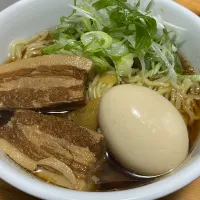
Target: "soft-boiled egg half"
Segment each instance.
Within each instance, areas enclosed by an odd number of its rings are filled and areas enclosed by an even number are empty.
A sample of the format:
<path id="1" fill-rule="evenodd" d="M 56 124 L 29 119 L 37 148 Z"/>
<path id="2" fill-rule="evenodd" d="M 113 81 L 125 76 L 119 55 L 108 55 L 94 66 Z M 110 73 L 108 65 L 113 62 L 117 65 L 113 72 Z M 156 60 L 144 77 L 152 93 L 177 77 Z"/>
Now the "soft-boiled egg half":
<path id="1" fill-rule="evenodd" d="M 100 105 L 98 117 L 101 131 L 105 137 L 109 150 L 117 161 L 125 168 L 135 173 L 142 175 L 160 175 L 166 173 L 180 165 L 187 157 L 188 153 L 189 145 L 188 133 L 186 125 L 179 111 L 166 99 L 155 91 L 142 86 L 126 85 L 120 85 L 113 88 L 103 96 Z"/>

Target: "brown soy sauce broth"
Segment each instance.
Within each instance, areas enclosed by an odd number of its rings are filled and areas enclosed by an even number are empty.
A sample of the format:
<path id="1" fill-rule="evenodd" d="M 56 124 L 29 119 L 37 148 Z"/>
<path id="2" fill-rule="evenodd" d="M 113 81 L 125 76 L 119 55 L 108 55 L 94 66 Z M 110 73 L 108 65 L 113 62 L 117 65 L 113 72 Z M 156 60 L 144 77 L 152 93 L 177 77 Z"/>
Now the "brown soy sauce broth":
<path id="1" fill-rule="evenodd" d="M 140 187 L 157 181 L 165 177 L 166 176 L 162 176 L 158 178 L 150 179 L 140 179 L 129 175 L 121 168 L 117 162 L 114 162 L 109 158 L 106 159 L 101 169 L 96 175 L 99 179 L 98 183 L 94 184 L 93 191 L 98 191 L 102 192 L 107 191 L 116 191 L 120 190 L 129 189 Z M 197 142 L 200 135 L 200 120 L 195 122 L 192 126 L 188 126 L 189 142 L 189 148 L 190 146 L 189 154 L 191 153 L 195 146 Z M 195 74 L 195 70 L 194 69 L 191 65 L 188 60 L 185 59 L 185 57 L 179 54 L 180 61 L 183 67 L 184 73 L 185 74 L 189 74 L 187 75 Z M 200 101 L 196 103 L 200 106 Z"/>
<path id="2" fill-rule="evenodd" d="M 100 192 L 113 191 L 117 191 L 135 188 L 142 186 L 143 186 L 152 182 L 156 180 L 154 179 L 142 179 L 134 177 L 130 175 L 125 171 L 123 169 L 117 162 L 113 161 L 113 159 L 109 157 L 109 158 L 106 159 L 101 168 L 95 175 L 99 179 L 97 183 L 93 184 L 92 191 Z"/>
<path id="3" fill-rule="evenodd" d="M 157 179 L 140 179 L 132 176 L 125 172 L 121 166 L 116 162 L 112 162 L 114 160 L 109 157 L 104 159 L 104 161 L 102 165 L 98 171 L 92 176 L 96 178 L 95 179 L 91 186 L 91 191 L 96 192 L 96 191 L 100 192 L 113 191 L 125 190 L 140 187 L 156 181 L 164 177 L 164 176 Z M 192 151 L 195 146 L 196 143 L 199 136 L 200 128 L 200 121 L 196 121 L 192 126 L 188 127 L 189 136 L 190 148 L 190 152 Z M 0 126 L 2 126 L 7 123 L 10 119 L 12 117 L 13 113 L 12 111 L 0 111 Z M 46 110 L 38 111 L 44 114 L 56 115 L 62 117 L 63 113 L 69 112 L 62 106 L 60 108 L 51 110 L 51 112 L 48 111 L 50 110 Z M 185 74 L 194 74 L 194 68 L 192 68 L 187 61 L 183 58 L 185 57 L 181 57 L 181 62 L 184 67 Z M 8 63 L 11 62 L 9 59 Z M 39 179 L 43 181 L 45 180 Z"/>
<path id="4" fill-rule="evenodd" d="M 106 157 L 100 169 L 92 176 L 96 178 L 95 179 L 92 183 L 90 189 L 90 191 L 94 192 L 98 192 L 115 191 L 126 190 L 140 187 L 157 181 L 163 178 L 165 176 L 154 179 L 141 179 L 130 175 L 124 171 L 122 167 L 110 157 Z M 200 135 L 199 133 L 200 131 L 200 121 L 196 121 L 192 126 L 188 126 L 189 139 L 190 149 L 190 153 L 194 148 Z M 0 111 L 0 126 L 2 126 L 8 122 L 12 116 L 13 115 L 13 111 Z M 63 111 L 57 110 L 56 109 L 54 114 L 54 112 L 50 113 L 43 111 L 42 113 L 46 114 L 55 115 L 57 113 L 56 115 L 59 116 L 63 115 Z M 45 180 L 38 178 L 42 181 L 44 181 Z"/>
<path id="5" fill-rule="evenodd" d="M 93 185 L 92 190 L 93 191 L 103 192 L 108 191 L 117 191 L 131 189 L 143 186 L 157 181 L 165 177 L 166 176 L 162 176 L 158 178 L 150 178 L 142 179 L 135 177 L 132 176 L 126 173 L 120 165 L 115 162 L 110 157 L 106 159 L 101 168 L 95 175 L 99 179 L 97 183 Z M 200 121 L 196 121 L 192 126 L 188 126 L 189 140 L 190 149 L 189 153 L 191 153 L 195 146 L 198 140 L 200 131 Z"/>

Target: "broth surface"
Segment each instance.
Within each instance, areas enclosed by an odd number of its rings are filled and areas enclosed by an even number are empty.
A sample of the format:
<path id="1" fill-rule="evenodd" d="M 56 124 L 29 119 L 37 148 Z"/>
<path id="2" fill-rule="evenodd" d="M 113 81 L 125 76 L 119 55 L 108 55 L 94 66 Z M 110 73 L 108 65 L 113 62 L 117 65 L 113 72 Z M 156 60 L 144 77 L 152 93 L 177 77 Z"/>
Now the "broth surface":
<path id="1" fill-rule="evenodd" d="M 102 192 L 107 191 L 116 191 L 120 190 L 129 189 L 140 187 L 157 181 L 165 176 L 162 176 L 158 178 L 152 179 L 154 178 L 146 179 L 140 179 L 129 175 L 123 171 L 117 163 L 112 161 L 112 159 L 108 158 L 104 163 L 104 164 L 101 169 L 96 175 L 99 179 L 98 183 L 94 184 L 93 188 L 91 189 L 94 191 L 98 191 Z M 200 122 L 200 121 L 196 121 L 191 127 L 188 127 L 189 136 L 190 148 L 190 154 L 193 149 L 194 148 L 198 138 L 199 138 Z"/>
<path id="2" fill-rule="evenodd" d="M 96 174 L 92 178 L 94 182 L 91 185 L 91 191 L 95 192 L 118 191 L 127 189 L 131 189 L 143 186 L 151 183 L 156 181 L 162 177 L 154 179 L 152 178 L 146 179 L 142 179 L 134 177 L 125 172 L 121 166 L 110 157 L 106 158 L 103 164 Z M 200 121 L 196 121 L 191 127 L 188 127 L 190 146 L 190 152 L 192 151 L 196 143 L 199 136 Z M 12 116 L 12 112 L 10 111 L 1 111 L 0 116 L 0 125 L 3 125 L 7 123 Z M 61 113 L 58 115 L 62 115 L 62 111 Z M 45 180 L 41 179 L 39 180 L 43 181 Z"/>
<path id="3" fill-rule="evenodd" d="M 143 186 L 156 181 L 159 179 L 140 179 L 132 176 L 125 172 L 121 166 L 116 162 L 115 162 L 110 157 L 106 158 L 103 164 L 96 174 L 93 177 L 94 184 L 93 182 L 91 186 L 91 191 L 95 192 L 97 191 L 101 192 L 110 191 L 115 191 L 135 188 Z M 193 150 L 199 135 L 200 121 L 196 121 L 192 126 L 188 126 L 189 137 L 190 145 L 190 151 Z M 183 66 L 184 72 L 186 74 L 195 74 L 194 69 L 184 57 L 180 56 L 181 62 Z M 54 109 L 50 112 L 47 110 L 37 110 L 45 114 L 52 115 L 56 115 L 60 117 L 66 113 L 67 112 L 65 108 L 61 106 L 60 108 L 54 110 Z M 0 124 L 1 126 L 5 124 L 9 121 L 12 116 L 12 111 L 0 111 Z M 12 60 L 10 59 L 6 61 L 7 63 L 12 62 Z M 43 181 L 45 180 L 39 179 Z"/>

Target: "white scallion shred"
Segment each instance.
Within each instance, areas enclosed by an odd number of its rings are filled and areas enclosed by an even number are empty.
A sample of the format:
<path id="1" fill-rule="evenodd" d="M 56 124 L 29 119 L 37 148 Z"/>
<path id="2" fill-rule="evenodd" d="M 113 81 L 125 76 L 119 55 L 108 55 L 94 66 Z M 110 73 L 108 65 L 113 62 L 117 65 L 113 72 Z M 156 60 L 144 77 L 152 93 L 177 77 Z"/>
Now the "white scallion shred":
<path id="1" fill-rule="evenodd" d="M 154 51 L 158 54 L 163 61 L 167 67 L 169 71 L 170 77 L 172 78 L 172 82 L 173 80 L 175 83 L 177 78 L 176 73 L 174 69 L 174 66 L 170 63 L 165 55 L 164 55 L 159 47 L 159 45 L 154 42 L 153 41 L 152 47 Z"/>
<path id="2" fill-rule="evenodd" d="M 93 20 L 96 21 L 96 19 L 91 16 L 90 13 L 76 6 L 70 5 L 69 3 L 69 6 L 75 10 L 82 15 L 82 16 Z"/>

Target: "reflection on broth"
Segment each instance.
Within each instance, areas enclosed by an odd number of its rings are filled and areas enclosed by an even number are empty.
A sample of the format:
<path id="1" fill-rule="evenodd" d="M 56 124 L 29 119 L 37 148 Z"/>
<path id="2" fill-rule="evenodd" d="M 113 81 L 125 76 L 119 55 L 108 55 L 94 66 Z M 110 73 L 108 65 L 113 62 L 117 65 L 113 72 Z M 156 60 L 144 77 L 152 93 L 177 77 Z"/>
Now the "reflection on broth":
<path id="1" fill-rule="evenodd" d="M 190 146 L 190 152 L 192 151 L 196 144 L 199 137 L 200 123 L 200 121 L 196 121 L 193 125 L 188 127 L 189 136 Z"/>
<path id="2" fill-rule="evenodd" d="M 117 163 L 112 161 L 112 160 L 109 159 L 103 164 L 102 169 L 104 170 L 100 170 L 96 175 L 98 177 L 98 181 L 93 186 L 93 191 L 102 191 L 100 192 L 109 191 L 114 191 L 128 189 L 139 187 L 145 185 L 154 181 L 153 179 L 142 179 L 132 178 L 134 177 L 127 174 L 121 169 Z"/>

